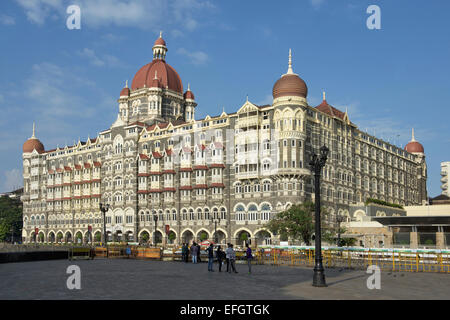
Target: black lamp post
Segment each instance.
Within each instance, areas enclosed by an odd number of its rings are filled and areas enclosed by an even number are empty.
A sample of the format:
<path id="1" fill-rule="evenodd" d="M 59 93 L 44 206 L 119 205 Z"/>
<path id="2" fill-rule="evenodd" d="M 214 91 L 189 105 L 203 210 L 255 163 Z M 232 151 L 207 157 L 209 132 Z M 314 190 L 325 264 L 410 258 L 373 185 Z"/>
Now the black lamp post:
<path id="1" fill-rule="evenodd" d="M 154 244 L 156 248 L 156 240 L 157 224 L 158 218 L 157 214 L 154 214 L 153 218 L 154 218 L 155 225 L 154 240 Z"/>
<path id="2" fill-rule="evenodd" d="M 108 258 L 107 242 L 106 225 L 106 212 L 109 210 L 110 206 L 109 204 L 104 205 L 103 203 L 99 203 L 100 209 L 103 214 L 103 223 L 104 231 L 103 233 L 104 243 L 106 250 L 106 255 Z"/>
<path id="3" fill-rule="evenodd" d="M 215 235 L 214 239 L 215 243 L 218 243 L 217 228 L 217 223 L 221 224 L 220 223 L 221 218 L 220 220 L 220 218 L 215 219 L 217 218 L 211 218 L 211 221 L 214 222 L 215 227 L 214 231 L 215 229 L 214 235 Z"/>
<path id="4" fill-rule="evenodd" d="M 327 287 L 325 280 L 324 269 L 322 264 L 321 243 L 321 225 L 320 212 L 321 208 L 320 203 L 320 179 L 321 171 L 325 164 L 326 163 L 329 150 L 325 145 L 320 148 L 320 158 L 314 153 L 309 164 L 314 173 L 315 183 L 315 263 L 313 281 L 313 286 L 320 287 Z"/>

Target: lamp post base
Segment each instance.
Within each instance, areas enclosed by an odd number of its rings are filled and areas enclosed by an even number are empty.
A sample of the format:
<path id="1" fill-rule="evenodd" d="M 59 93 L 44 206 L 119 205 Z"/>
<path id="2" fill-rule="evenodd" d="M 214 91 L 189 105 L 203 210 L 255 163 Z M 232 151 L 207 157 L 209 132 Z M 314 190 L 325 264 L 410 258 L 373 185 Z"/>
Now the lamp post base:
<path id="1" fill-rule="evenodd" d="M 324 270 L 318 270 L 314 269 L 313 282 L 313 284 L 311 284 L 315 287 L 327 287 L 327 283 L 326 285 Z"/>

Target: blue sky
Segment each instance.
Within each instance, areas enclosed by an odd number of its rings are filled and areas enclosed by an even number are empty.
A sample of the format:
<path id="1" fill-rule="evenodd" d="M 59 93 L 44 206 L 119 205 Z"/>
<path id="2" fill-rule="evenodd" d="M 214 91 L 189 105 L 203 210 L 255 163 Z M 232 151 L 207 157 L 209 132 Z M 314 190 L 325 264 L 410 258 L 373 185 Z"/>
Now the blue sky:
<path id="1" fill-rule="evenodd" d="M 256 104 L 270 103 L 273 83 L 287 70 L 288 50 L 292 48 L 294 70 L 307 82 L 309 89 L 308 101 L 312 105 L 319 105 L 324 88 L 329 103 L 343 110 L 347 107 L 351 121 L 372 134 L 403 146 L 410 140 L 412 126 L 418 140 L 424 145 L 428 166 L 428 189 L 430 197 L 440 194 L 440 161 L 450 161 L 449 108 L 450 26 L 447 22 L 450 2 L 444 0 L 424 1 L 399 0 L 393 1 L 339 0 L 246 1 L 154 0 L 142 1 L 108 0 L 11 0 L 0 2 L 0 111 L 0 193 L 21 184 L 21 151 L 23 142 L 32 135 L 32 122 L 36 121 L 37 136 L 49 149 L 94 137 L 114 121 L 118 112 L 117 98 L 127 79 L 131 82 L 138 69 L 152 59 L 151 48 L 161 29 L 169 49 L 166 61 L 180 73 L 185 89 L 189 81 L 198 103 L 196 118 L 219 114 L 223 106 L 227 112 L 234 112 L 244 103 L 247 95 Z M 66 26 L 66 7 L 77 3 L 81 8 L 81 30 L 68 30 Z M 375 3 L 381 7 L 381 30 L 370 30 L 366 27 L 367 7 Z"/>

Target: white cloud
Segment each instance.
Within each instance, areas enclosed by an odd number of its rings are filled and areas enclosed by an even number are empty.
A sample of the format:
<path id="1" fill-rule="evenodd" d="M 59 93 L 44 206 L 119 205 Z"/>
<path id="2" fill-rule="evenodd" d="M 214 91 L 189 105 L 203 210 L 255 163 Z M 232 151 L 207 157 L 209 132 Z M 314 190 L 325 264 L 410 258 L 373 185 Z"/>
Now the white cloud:
<path id="1" fill-rule="evenodd" d="M 3 192 L 6 192 L 13 191 L 23 186 L 23 179 L 21 170 L 17 169 L 11 169 L 13 170 L 6 171 L 4 172 L 5 180 L 3 181 L 2 188 Z"/>
<path id="2" fill-rule="evenodd" d="M 325 0 L 310 0 L 311 3 L 314 8 L 318 8 L 323 4 Z"/>
<path id="3" fill-rule="evenodd" d="M 60 13 L 64 12 L 63 0 L 15 0 L 21 6 L 22 6 L 28 19 L 33 23 L 40 25 L 44 24 L 46 19 L 55 11 L 59 11 Z"/>
<path id="4" fill-rule="evenodd" d="M 194 0 L 149 0 L 141 1 L 119 0 L 15 0 L 24 9 L 25 13 L 30 21 L 39 25 L 43 25 L 49 17 L 56 14 L 62 19 L 67 18 L 66 8 L 70 5 L 75 4 L 80 6 L 82 27 L 86 26 L 95 28 L 115 25 L 120 26 L 136 27 L 142 29 L 158 31 L 163 27 L 174 27 L 177 25 L 188 31 L 192 31 L 198 27 L 199 23 L 198 15 L 204 10 L 209 11 L 216 7 L 208 1 Z"/>
<path id="5" fill-rule="evenodd" d="M 112 42 L 116 43 L 123 40 L 125 37 L 118 35 L 110 33 L 104 35 L 103 36 L 102 34 L 101 39 L 108 42 Z"/>
<path id="6" fill-rule="evenodd" d="M 93 50 L 86 48 L 85 47 L 82 51 L 78 52 L 79 55 L 88 59 L 89 59 L 90 63 L 95 66 L 104 66 L 105 64 L 105 62 L 97 57 L 97 56 Z"/>
<path id="7" fill-rule="evenodd" d="M 15 21 L 14 17 L 9 16 L 2 14 L 0 16 L 0 24 L 6 25 L 7 26 L 11 25 L 15 25 Z"/>
<path id="8" fill-rule="evenodd" d="M 170 32 L 170 33 L 173 38 L 179 38 L 183 37 L 184 33 L 177 29 L 175 29 Z"/>
<path id="9" fill-rule="evenodd" d="M 268 94 L 264 99 L 258 102 L 256 102 L 256 105 L 264 105 L 271 104 L 273 102 L 273 98 L 272 94 Z"/>
<path id="10" fill-rule="evenodd" d="M 201 65 L 205 64 L 209 61 L 209 57 L 205 52 L 201 51 L 188 51 L 184 48 L 178 48 L 177 53 L 185 56 L 189 58 L 192 64 L 197 65 Z"/>
<path id="11" fill-rule="evenodd" d="M 92 65 L 100 67 L 107 66 L 113 67 L 116 66 L 121 66 L 120 62 L 118 58 L 114 56 L 105 54 L 100 57 L 96 54 L 94 50 L 88 48 L 84 48 L 83 50 L 78 52 L 78 54 L 82 57 L 87 58 Z"/>
<path id="12" fill-rule="evenodd" d="M 69 116 L 82 117 L 86 118 L 92 116 L 95 110 L 93 106 L 86 107 L 86 101 L 79 94 L 80 91 L 90 90 L 95 87 L 95 83 L 87 79 L 82 78 L 76 75 L 74 70 L 63 68 L 51 63 L 42 63 L 33 65 L 31 75 L 24 81 L 27 88 L 26 97 L 30 99 L 33 103 L 29 104 L 34 111 L 49 119 L 49 124 L 56 119 Z"/>
<path id="13" fill-rule="evenodd" d="M 407 123 L 403 121 L 382 115 L 370 113 L 362 108 L 361 107 L 359 102 L 353 102 L 349 104 L 338 104 L 333 106 L 343 112 L 348 111 L 350 121 L 357 125 L 360 130 L 395 145 L 403 147 L 411 140 L 411 124 Z M 436 135 L 435 131 L 428 129 L 416 127 L 416 138 L 419 131 L 420 136 L 420 141 L 432 140 Z"/>

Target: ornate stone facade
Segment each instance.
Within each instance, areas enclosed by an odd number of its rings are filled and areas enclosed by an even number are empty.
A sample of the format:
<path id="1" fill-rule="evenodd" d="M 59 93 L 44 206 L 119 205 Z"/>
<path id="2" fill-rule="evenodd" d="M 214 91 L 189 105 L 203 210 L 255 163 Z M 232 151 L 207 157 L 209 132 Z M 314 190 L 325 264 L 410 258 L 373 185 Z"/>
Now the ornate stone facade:
<path id="1" fill-rule="evenodd" d="M 130 89 L 127 84 L 120 94 L 117 120 L 97 137 L 69 147 L 46 150 L 34 136 L 25 143 L 23 156 L 24 178 L 24 240 L 49 242 L 99 239 L 103 229 L 103 221 L 99 206 L 100 201 L 112 205 L 106 216 L 106 227 L 111 239 L 132 241 L 153 240 L 179 243 L 205 237 L 222 242 L 242 243 L 244 233 L 252 243 L 275 243 L 279 239 L 264 228 L 265 223 L 292 204 L 314 199 L 313 181 L 308 163 L 312 153 L 325 144 L 331 151 L 322 176 L 322 202 L 331 214 L 325 223 L 334 223 L 336 214 L 346 215 L 350 221 L 360 219 L 361 213 L 353 216 L 350 206 L 359 206 L 369 197 L 404 205 L 420 204 L 427 198 L 425 157 L 423 152 L 408 152 L 361 131 L 349 120 L 349 115 L 329 105 L 325 98 L 318 107 L 308 105 L 306 83 L 293 72 L 290 55 L 288 71 L 274 84 L 272 105 L 259 106 L 247 101 L 234 113 L 194 120 L 196 105 L 194 96 L 190 88 L 183 94 L 182 82 L 175 70 L 165 62 L 167 47 L 161 37 L 155 42 L 153 61 L 139 70 Z"/>

